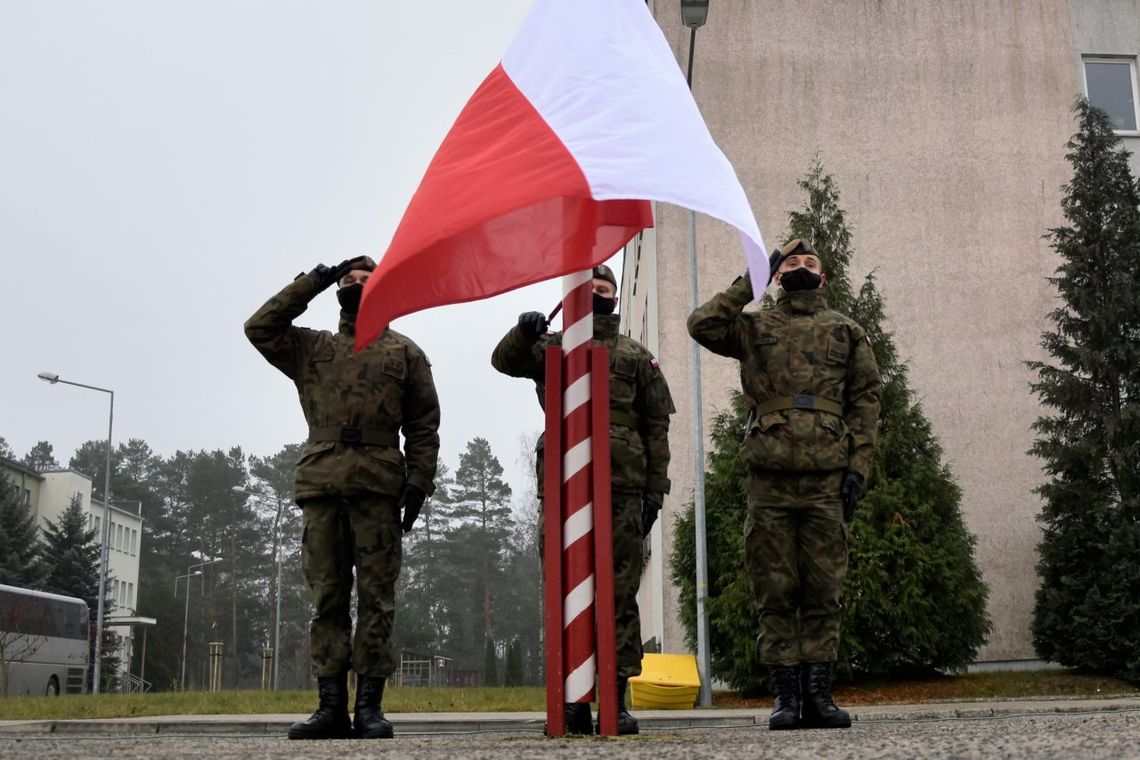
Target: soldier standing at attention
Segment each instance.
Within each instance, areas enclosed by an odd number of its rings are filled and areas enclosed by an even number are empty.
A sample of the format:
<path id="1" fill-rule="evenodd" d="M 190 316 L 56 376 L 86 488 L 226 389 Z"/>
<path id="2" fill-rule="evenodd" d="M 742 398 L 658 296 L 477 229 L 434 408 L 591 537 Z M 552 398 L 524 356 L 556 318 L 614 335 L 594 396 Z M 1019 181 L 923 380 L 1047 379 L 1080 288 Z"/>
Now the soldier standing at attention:
<path id="1" fill-rule="evenodd" d="M 667 474 L 670 455 L 668 443 L 669 416 L 675 411 L 669 390 L 657 361 L 643 345 L 618 332 L 617 283 L 613 271 L 604 264 L 593 269 L 594 307 L 594 342 L 607 348 L 609 355 L 614 576 L 616 620 L 619 734 L 638 734 L 638 723 L 624 704 L 628 679 L 641 673 L 642 646 L 639 611 L 636 599 L 643 565 L 643 543 L 657 517 L 670 486 Z M 545 314 L 528 311 L 496 346 L 491 363 L 501 373 L 535 381 L 541 405 L 545 399 L 545 350 L 548 345 L 561 345 L 561 333 L 548 334 Z M 592 721 L 588 703 L 566 704 L 566 731 L 577 734 L 592 734 Z M 540 439 L 537 463 L 540 502 L 543 484 L 543 443 Z"/>
<path id="2" fill-rule="evenodd" d="M 395 665 L 389 643 L 394 617 L 395 586 L 402 558 L 401 533 L 411 530 L 426 497 L 432 493 L 439 446 L 440 409 L 428 359 L 416 343 L 390 329 L 360 353 L 354 353 L 355 322 L 364 284 L 376 264 L 369 257 L 358 257 L 331 268 L 320 264 L 307 275 L 301 275 L 257 311 L 245 324 L 245 334 L 258 351 L 296 384 L 310 436 L 295 469 L 294 494 L 303 516 L 302 564 L 315 609 L 310 625 L 311 660 L 319 685 L 319 707 L 310 718 L 289 728 L 289 739 L 390 738 L 394 733 L 381 708 L 384 686 Z M 336 282 L 342 311 L 338 333 L 293 326 L 313 298 Z M 351 666 L 357 677 L 355 716 L 349 720 L 347 673 Z M 353 637 L 349 607 L 355 569 L 357 588 L 357 627 Z M 399 431 L 406 438 L 403 454 L 399 447 Z"/>
<path id="3" fill-rule="evenodd" d="M 755 298 L 747 273 L 692 313 L 688 321 L 689 334 L 709 351 L 739 360 L 742 390 L 751 413 L 740 455 L 749 472 L 745 534 L 745 564 L 755 591 L 760 617 L 759 659 L 771 669 L 776 698 L 769 722 L 771 730 L 804 727 L 849 728 L 850 715 L 836 706 L 831 693 L 832 667 L 838 652 L 842 586 L 847 567 L 847 529 L 871 466 L 879 414 L 880 377 L 872 349 L 863 329 L 850 319 L 827 308 L 820 257 L 808 243 L 797 238 L 772 255 L 771 268 L 781 290 L 774 308 L 746 314 L 741 310 Z"/>

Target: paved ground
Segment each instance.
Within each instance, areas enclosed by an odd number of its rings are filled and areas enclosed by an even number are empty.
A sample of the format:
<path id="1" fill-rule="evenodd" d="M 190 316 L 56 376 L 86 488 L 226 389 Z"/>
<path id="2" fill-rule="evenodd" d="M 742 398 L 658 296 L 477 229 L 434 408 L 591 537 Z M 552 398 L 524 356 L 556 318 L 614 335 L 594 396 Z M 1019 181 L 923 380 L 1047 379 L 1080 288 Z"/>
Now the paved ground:
<path id="1" fill-rule="evenodd" d="M 763 717 L 742 710 L 693 711 L 643 714 L 644 731 L 640 737 L 546 739 L 534 714 L 499 715 L 499 721 L 465 715 L 449 721 L 438 715 L 398 716 L 396 739 L 390 741 L 290 742 L 282 734 L 283 723 L 294 716 L 262 716 L 260 723 L 249 716 L 208 716 L 72 722 L 0 722 L 0 758 L 37 758 L 48 756 L 134 758 L 209 756 L 213 760 L 254 757 L 345 759 L 376 756 L 451 758 L 555 757 L 560 758 L 626 757 L 659 760 L 664 757 L 773 757 L 781 760 L 867 758 L 1140 758 L 1140 699 L 1068 702 L 1041 701 L 856 708 L 854 728 L 843 731 L 768 732 Z"/>

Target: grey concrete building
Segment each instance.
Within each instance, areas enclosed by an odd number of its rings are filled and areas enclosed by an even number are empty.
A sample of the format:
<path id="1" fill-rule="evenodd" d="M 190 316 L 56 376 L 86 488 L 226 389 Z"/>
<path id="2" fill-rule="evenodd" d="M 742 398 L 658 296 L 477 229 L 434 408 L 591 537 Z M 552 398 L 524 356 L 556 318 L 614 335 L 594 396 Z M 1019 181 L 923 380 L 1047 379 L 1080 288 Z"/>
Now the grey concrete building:
<path id="1" fill-rule="evenodd" d="M 1064 145 L 1076 128 L 1070 108 L 1081 91 L 1111 112 L 1131 151 L 1138 153 L 1136 65 L 1140 49 L 1140 0 L 954 0 L 948 3 L 883 0 L 712 0 L 708 22 L 697 34 L 694 93 L 708 124 L 746 188 L 770 248 L 786 239 L 787 213 L 805 200 L 796 185 L 817 153 L 837 181 L 854 231 L 854 278 L 875 270 L 900 352 L 910 366 L 910 378 L 963 492 L 963 513 L 978 541 L 976 555 L 990 589 L 989 612 L 994 630 L 978 661 L 995 663 L 1033 659 L 1030 626 L 1035 588 L 1039 463 L 1026 454 L 1032 440 L 1030 425 L 1040 412 L 1023 362 L 1044 357 L 1038 343 L 1055 296 L 1046 279 L 1058 263 L 1042 235 L 1061 222 L 1061 186 L 1070 178 Z M 644 638 L 657 637 L 667 651 L 685 651 L 676 595 L 666 569 L 675 515 L 693 492 L 691 344 L 684 325 L 690 309 L 689 214 L 677 208 L 657 205 L 655 230 L 628 246 L 624 260 L 623 306 L 627 331 L 658 353 L 678 405 L 672 435 L 674 489 L 652 543 L 652 558 L 642 593 Z M 703 302 L 745 268 L 736 231 L 703 217 L 697 223 L 699 297 Z M 735 363 L 703 352 L 703 410 L 707 421 L 739 382 Z M 689 31 L 680 26 L 679 0 L 649 0 L 680 62 L 688 58 Z"/>

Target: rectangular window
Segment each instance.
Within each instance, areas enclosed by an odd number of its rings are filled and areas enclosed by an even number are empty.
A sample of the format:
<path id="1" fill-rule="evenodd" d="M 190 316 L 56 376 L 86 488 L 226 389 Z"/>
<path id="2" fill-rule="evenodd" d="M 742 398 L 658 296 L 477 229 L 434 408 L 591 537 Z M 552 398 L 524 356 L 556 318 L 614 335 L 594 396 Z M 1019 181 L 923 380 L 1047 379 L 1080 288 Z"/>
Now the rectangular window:
<path id="1" fill-rule="evenodd" d="M 96 539 L 98 543 L 102 544 L 101 523 L 101 518 L 95 515 L 94 520 L 94 527 L 96 531 Z"/>
<path id="2" fill-rule="evenodd" d="M 115 548 L 120 551 L 122 551 L 123 545 L 123 525 L 116 525 L 116 531 Z"/>
<path id="3" fill-rule="evenodd" d="M 128 583 L 127 598 L 126 605 L 132 609 L 134 609 L 135 605 L 134 600 L 134 588 L 133 583 Z"/>
<path id="4" fill-rule="evenodd" d="M 1118 132 L 1137 133 L 1138 127 L 1137 71 L 1135 58 L 1115 57 L 1083 57 L 1085 88 L 1089 103 L 1107 112 L 1114 130 Z"/>
<path id="5" fill-rule="evenodd" d="M 119 584 L 119 580 L 114 580 L 112 587 L 112 600 L 117 601 L 119 596 L 119 589 L 118 591 Z"/>
<path id="6" fill-rule="evenodd" d="M 31 505 L 31 494 L 30 489 L 24 489 L 24 502 L 25 506 Z"/>
<path id="7" fill-rule="evenodd" d="M 137 545 L 138 533 L 137 529 L 132 529 L 131 533 L 131 537 L 130 550 L 132 555 L 136 554 L 137 549 Z"/>

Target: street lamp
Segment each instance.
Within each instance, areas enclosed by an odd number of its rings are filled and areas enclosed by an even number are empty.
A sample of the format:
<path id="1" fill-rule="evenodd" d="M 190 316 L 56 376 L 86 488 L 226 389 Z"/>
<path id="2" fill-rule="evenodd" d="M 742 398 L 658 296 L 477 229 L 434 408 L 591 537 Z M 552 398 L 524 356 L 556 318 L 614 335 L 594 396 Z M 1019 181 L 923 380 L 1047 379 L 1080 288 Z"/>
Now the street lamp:
<path id="1" fill-rule="evenodd" d="M 178 581 L 186 577 L 186 593 L 181 663 L 180 684 L 180 689 L 185 692 L 186 684 L 185 674 L 186 668 L 189 600 L 190 594 L 190 578 L 203 574 L 197 568 L 205 567 L 223 561 L 222 556 L 209 561 L 189 566 L 187 574 L 178 576 L 175 580 L 174 591 L 176 597 Z"/>
<path id="2" fill-rule="evenodd" d="M 104 513 L 100 552 L 100 566 L 98 591 L 95 659 L 92 690 L 95 695 L 100 694 L 101 668 L 101 661 L 105 616 L 104 601 L 109 559 L 110 525 L 111 521 L 110 506 L 111 497 L 110 482 L 114 394 L 112 390 L 61 379 L 58 374 L 47 372 L 40 372 L 37 377 L 53 385 L 59 383 L 107 393 L 110 397 L 110 405 L 106 454 L 104 489 Z"/>
<path id="3" fill-rule="evenodd" d="M 274 650 L 272 679 L 273 691 L 278 689 L 278 667 L 281 655 L 280 642 L 282 599 L 282 571 L 281 548 L 282 542 L 281 527 L 282 505 L 281 500 L 278 496 L 274 527 L 275 545 L 274 550 L 276 567 L 274 632 L 273 645 Z M 231 490 L 236 493 L 265 498 L 263 494 L 259 491 L 248 489 L 242 486 L 233 486 Z"/>
<path id="4" fill-rule="evenodd" d="M 692 340 L 693 394 L 694 421 L 693 438 L 695 466 L 694 479 L 694 513 L 695 533 L 697 653 L 700 680 L 700 706 L 711 707 L 711 662 L 706 602 L 708 593 L 704 461 L 704 444 L 700 347 Z M 696 35 L 697 29 L 705 24 L 707 19 L 709 0 L 681 0 L 682 23 L 690 29 L 689 55 L 686 78 L 691 91 Z M 696 231 L 696 212 L 690 211 L 689 227 L 690 235 L 689 244 L 691 307 L 694 311 L 699 307 Z"/>

